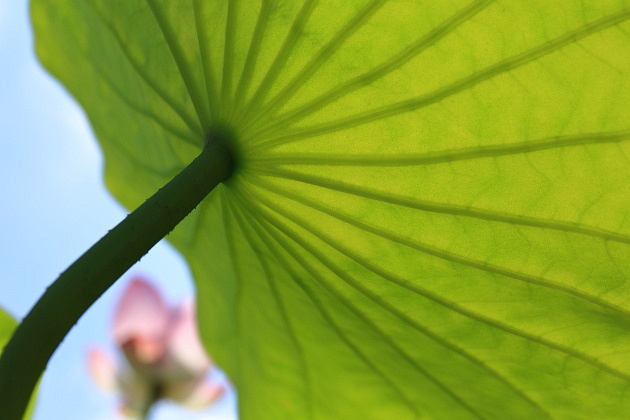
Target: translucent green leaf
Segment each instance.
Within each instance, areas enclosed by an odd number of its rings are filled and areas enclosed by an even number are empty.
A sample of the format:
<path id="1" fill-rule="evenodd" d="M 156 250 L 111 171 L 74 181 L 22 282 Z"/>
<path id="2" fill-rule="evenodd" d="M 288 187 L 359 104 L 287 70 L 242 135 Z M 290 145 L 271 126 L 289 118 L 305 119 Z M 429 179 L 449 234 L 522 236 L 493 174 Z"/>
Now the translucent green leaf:
<path id="1" fill-rule="evenodd" d="M 16 323 L 13 318 L 1 309 L 0 310 L 0 350 L 4 346 L 9 339 L 15 327 L 16 327 Z"/>
<path id="2" fill-rule="evenodd" d="M 10 338 L 13 332 L 17 325 L 16 321 L 9 315 L 5 311 L 0 308 L 0 354 L 3 348 Z M 26 412 L 24 416 L 24 420 L 31 418 L 32 411 L 34 406 L 35 398 L 34 396 L 30 402 Z"/>
<path id="3" fill-rule="evenodd" d="M 626 419 L 630 408 L 630 3 L 623 0 L 440 1 L 382 0 L 223 0 L 32 0 L 37 52 L 44 65 L 67 86 L 86 110 L 106 157 L 106 181 L 114 196 L 132 209 L 187 164 L 200 151 L 204 133 L 226 129 L 234 134 L 238 168 L 232 178 L 213 193 L 169 238 L 188 260 L 197 283 L 202 333 L 208 349 L 237 385 L 242 419 Z"/>

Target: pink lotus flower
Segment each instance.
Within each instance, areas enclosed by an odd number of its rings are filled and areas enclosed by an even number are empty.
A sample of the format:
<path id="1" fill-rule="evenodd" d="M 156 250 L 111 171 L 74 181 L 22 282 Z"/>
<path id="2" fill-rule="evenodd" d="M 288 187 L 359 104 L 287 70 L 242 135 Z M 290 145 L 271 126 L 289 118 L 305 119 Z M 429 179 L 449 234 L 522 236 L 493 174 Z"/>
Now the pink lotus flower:
<path id="1" fill-rule="evenodd" d="M 94 348 L 88 351 L 88 366 L 90 374 L 98 385 L 107 390 L 116 390 L 122 394 L 121 412 L 129 416 L 144 416 L 158 399 L 169 399 L 192 408 L 202 408 L 217 400 L 225 390 L 225 385 L 206 380 L 206 376 L 212 365 L 201 345 L 197 334 L 193 303 L 188 302 L 173 308 L 168 306 L 156 288 L 138 276 L 130 282 L 119 301 L 114 315 L 112 332 L 114 340 L 125 356 L 126 364 L 116 367 L 113 361 L 100 349 Z"/>

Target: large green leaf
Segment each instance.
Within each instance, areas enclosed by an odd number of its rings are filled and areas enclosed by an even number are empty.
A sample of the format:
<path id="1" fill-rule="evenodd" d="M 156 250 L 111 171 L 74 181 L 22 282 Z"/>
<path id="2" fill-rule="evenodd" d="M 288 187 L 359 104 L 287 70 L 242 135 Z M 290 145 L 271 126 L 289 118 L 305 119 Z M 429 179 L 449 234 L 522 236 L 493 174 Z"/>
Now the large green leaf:
<path id="1" fill-rule="evenodd" d="M 190 263 L 197 284 L 202 332 L 208 349 L 237 385 L 242 419 L 626 419 L 630 408 L 630 2 L 623 0 L 513 0 L 491 1 L 451 0 L 261 0 L 32 0 L 38 57 L 84 106 L 106 156 L 106 185 L 129 209 L 138 205 L 200 152 L 204 133 L 227 129 L 233 132 L 238 153 L 237 172 L 169 237 Z"/>
<path id="2" fill-rule="evenodd" d="M 4 346 L 9 339 L 12 333 L 16 326 L 16 323 L 13 318 L 1 309 L 0 310 L 0 351 Z"/>

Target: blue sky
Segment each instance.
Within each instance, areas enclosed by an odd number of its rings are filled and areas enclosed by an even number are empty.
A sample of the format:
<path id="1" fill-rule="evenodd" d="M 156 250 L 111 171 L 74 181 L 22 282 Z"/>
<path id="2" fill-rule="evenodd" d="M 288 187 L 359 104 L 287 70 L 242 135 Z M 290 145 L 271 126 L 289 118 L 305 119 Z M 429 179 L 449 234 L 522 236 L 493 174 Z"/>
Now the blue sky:
<path id="1" fill-rule="evenodd" d="M 107 193 L 102 182 L 102 158 L 83 113 L 60 85 L 43 71 L 34 57 L 26 0 L 0 0 L 0 190 L 2 197 L 0 208 L 0 306 L 17 318 L 22 318 L 51 281 L 83 252 L 124 217 L 126 213 Z M 173 303 L 193 294 L 192 283 L 185 264 L 168 244 L 160 243 L 90 309 L 65 340 L 52 359 L 41 383 L 37 407 L 33 420 L 67 419 L 72 420 L 116 420 L 116 397 L 99 391 L 89 379 L 85 367 L 85 351 L 88 346 L 95 345 L 114 351 L 108 332 L 113 307 L 126 280 L 136 273 L 152 278 Z M 186 412 L 166 403 L 158 407 L 152 420 L 234 420 L 234 396 L 230 395 L 213 408 L 199 413 Z"/>

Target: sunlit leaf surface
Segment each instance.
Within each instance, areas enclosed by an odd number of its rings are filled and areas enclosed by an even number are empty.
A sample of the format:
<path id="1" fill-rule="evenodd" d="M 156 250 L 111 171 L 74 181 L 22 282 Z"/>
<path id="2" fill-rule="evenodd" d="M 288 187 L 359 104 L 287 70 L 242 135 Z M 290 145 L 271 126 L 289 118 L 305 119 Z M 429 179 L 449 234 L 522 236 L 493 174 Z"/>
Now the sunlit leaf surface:
<path id="1" fill-rule="evenodd" d="M 16 323 L 11 316 L 10 316 L 0 308 L 0 351 L 9 339 L 13 331 L 16 326 Z"/>
<path id="2" fill-rule="evenodd" d="M 630 2 L 624 0 L 475 0 L 276 0 L 32 0 L 37 52 L 45 66 L 68 87 L 85 109 L 106 156 L 106 184 L 121 202 L 133 209 L 199 153 L 204 133 L 227 128 L 235 134 L 239 168 L 169 238 L 189 261 L 197 285 L 202 332 L 209 351 L 238 386 L 241 419 L 627 419 L 630 406 Z"/>

